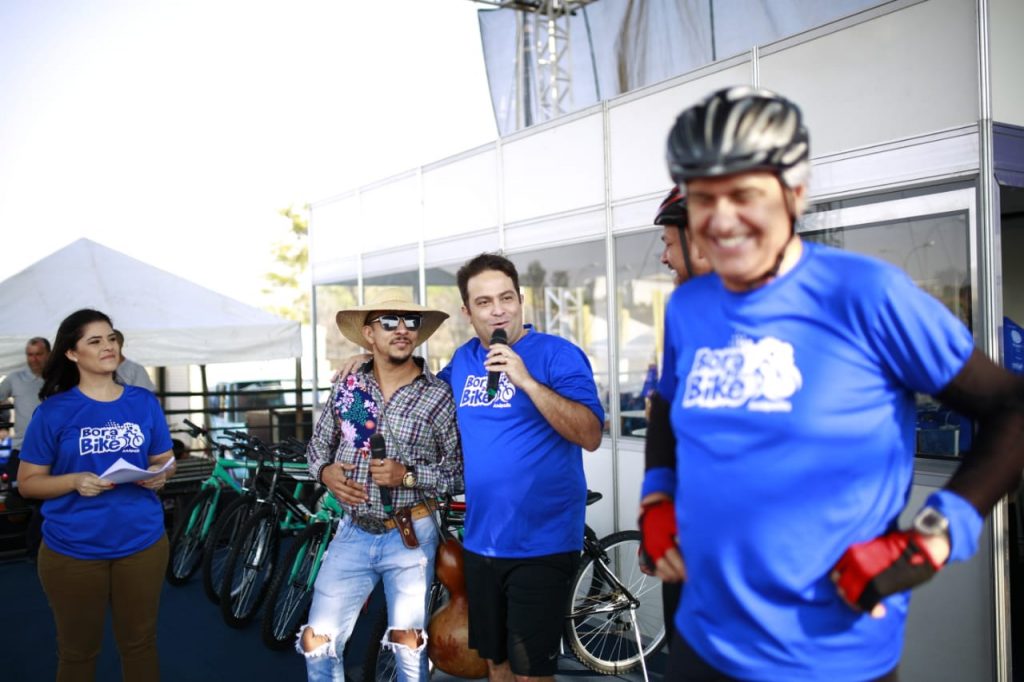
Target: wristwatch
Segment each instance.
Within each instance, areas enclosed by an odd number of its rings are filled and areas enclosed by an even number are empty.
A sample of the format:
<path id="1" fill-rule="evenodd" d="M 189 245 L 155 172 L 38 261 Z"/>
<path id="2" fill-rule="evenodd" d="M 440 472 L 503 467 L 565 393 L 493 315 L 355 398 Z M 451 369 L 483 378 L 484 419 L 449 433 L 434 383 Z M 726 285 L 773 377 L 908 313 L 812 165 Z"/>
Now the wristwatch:
<path id="1" fill-rule="evenodd" d="M 929 536 L 948 535 L 949 521 L 943 514 L 933 507 L 924 507 L 916 516 L 913 521 L 913 528 L 922 535 Z"/>
<path id="2" fill-rule="evenodd" d="M 409 465 L 405 465 L 406 471 L 402 479 L 402 486 L 406 488 L 413 488 L 416 486 L 417 480 L 414 466 Z"/>

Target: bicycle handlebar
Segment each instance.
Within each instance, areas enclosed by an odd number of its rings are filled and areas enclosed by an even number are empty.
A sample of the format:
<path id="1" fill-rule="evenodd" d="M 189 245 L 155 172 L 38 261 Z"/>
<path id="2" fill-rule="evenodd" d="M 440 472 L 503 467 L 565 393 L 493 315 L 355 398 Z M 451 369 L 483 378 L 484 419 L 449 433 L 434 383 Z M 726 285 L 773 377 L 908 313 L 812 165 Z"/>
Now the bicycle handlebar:
<path id="1" fill-rule="evenodd" d="M 188 427 L 187 431 L 191 437 L 195 438 L 200 436 L 209 437 L 209 432 L 205 429 L 195 424 L 186 418 L 182 422 Z"/>

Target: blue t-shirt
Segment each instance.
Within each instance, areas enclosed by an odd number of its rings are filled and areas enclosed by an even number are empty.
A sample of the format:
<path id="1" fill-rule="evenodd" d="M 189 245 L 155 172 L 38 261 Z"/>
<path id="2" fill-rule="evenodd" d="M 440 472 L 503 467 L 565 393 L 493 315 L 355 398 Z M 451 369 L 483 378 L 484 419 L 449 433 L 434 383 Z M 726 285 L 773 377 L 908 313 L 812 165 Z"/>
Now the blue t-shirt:
<path id="1" fill-rule="evenodd" d="M 452 386 L 463 448 L 467 514 L 465 524 L 464 547 L 477 554 L 507 558 L 531 557 L 581 550 L 585 512 L 586 486 L 580 446 L 570 442 L 556 432 L 526 394 L 518 389 L 502 373 L 497 396 L 489 402 L 486 395 L 487 373 L 483 366 L 487 351 L 476 337 L 457 349 L 450 364 L 438 375 Z M 603 425 L 604 415 L 589 362 L 581 349 L 562 338 L 534 331 L 531 325 L 526 325 L 527 332 L 512 345 L 534 379 L 563 397 L 589 407 Z"/>
<path id="2" fill-rule="evenodd" d="M 728 675 L 751 680 L 866 680 L 886 673 L 899 663 L 909 592 L 886 598 L 887 616 L 878 620 L 854 611 L 841 600 L 827 574 L 849 545 L 879 536 L 892 528 L 907 501 L 913 473 L 916 392 L 936 394 L 959 372 L 975 347 L 970 332 L 936 299 L 919 289 L 902 271 L 874 259 L 805 242 L 803 255 L 794 269 L 764 287 L 745 293 L 728 292 L 716 275 L 695 278 L 675 291 L 667 307 L 665 335 L 666 374 L 658 391 L 672 399 L 671 420 L 677 443 L 676 505 L 680 543 L 689 578 L 674 623 L 700 656 Z"/>
<path id="3" fill-rule="evenodd" d="M 99 475 L 120 458 L 140 468 L 149 467 L 149 457 L 171 450 L 172 442 L 165 418 L 156 397 L 146 389 L 127 385 L 118 400 L 103 402 L 86 397 L 77 387 L 44 400 L 34 414 L 24 439 L 21 460 L 48 467 L 52 476 L 88 471 Z M 56 552 L 81 559 L 109 559 L 127 556 L 150 546 L 164 534 L 163 507 L 156 493 L 134 483 L 124 483 L 93 497 L 85 497 L 74 491 L 43 502 L 43 536 L 48 546 Z"/>

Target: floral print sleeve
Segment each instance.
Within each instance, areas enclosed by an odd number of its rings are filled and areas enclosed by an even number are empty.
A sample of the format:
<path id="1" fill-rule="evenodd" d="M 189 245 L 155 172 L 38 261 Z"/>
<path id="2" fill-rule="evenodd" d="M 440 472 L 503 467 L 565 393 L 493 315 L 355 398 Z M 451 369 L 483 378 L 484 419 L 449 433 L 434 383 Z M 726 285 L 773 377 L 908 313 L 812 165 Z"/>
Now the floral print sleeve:
<path id="1" fill-rule="evenodd" d="M 348 474 L 350 479 L 363 486 L 369 498 L 367 503 L 345 510 L 357 516 L 387 517 L 380 502 L 380 490 L 369 474 L 369 438 L 377 432 L 385 436 L 387 457 L 415 467 L 417 482 L 415 490 L 398 486 L 390 490 L 395 509 L 419 503 L 422 495 L 436 496 L 463 492 L 462 457 L 450 388 L 426 370 L 410 383 L 398 389 L 382 409 L 385 402 L 368 364 L 358 371 L 336 384 L 315 429 L 307 451 L 310 472 L 319 478 L 324 466 L 333 462 L 343 462 L 354 467 Z"/>

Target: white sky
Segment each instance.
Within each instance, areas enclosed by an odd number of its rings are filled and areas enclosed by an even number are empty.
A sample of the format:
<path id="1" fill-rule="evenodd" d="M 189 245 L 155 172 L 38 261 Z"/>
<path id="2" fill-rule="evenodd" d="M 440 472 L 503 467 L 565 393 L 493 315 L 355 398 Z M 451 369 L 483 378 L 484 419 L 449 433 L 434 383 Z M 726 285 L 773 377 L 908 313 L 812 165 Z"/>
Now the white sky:
<path id="1" fill-rule="evenodd" d="M 495 139 L 496 130 L 488 96 L 476 14 L 481 6 L 462 0 L 2 0 L 0 12 L 0 281 L 80 237 L 86 237 L 255 306 L 264 303 L 262 275 L 271 267 L 271 243 L 288 237 L 289 222 L 277 215 L 278 208 L 315 201 Z"/>

